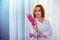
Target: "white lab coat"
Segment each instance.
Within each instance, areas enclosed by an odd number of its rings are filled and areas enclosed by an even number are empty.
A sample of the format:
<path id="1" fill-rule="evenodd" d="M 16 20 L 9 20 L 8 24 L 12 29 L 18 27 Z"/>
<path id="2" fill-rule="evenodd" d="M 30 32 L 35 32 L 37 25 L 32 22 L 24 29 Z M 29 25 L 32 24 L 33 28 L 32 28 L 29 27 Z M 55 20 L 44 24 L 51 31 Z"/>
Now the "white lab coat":
<path id="1" fill-rule="evenodd" d="M 49 38 L 52 34 L 52 31 L 50 22 L 46 19 L 44 19 L 43 23 L 41 23 L 36 19 L 35 19 L 37 24 L 38 32 L 40 32 L 47 36 L 48 37 L 44 37 L 40 38 L 39 36 L 38 40 L 49 40 Z M 36 32 L 33 30 L 31 30 L 35 36 L 37 36 L 37 32 Z M 31 38 L 29 39 L 31 40 L 37 40 L 37 38 L 33 37 Z M 32 27 L 32 29 L 33 29 L 33 28 Z"/>

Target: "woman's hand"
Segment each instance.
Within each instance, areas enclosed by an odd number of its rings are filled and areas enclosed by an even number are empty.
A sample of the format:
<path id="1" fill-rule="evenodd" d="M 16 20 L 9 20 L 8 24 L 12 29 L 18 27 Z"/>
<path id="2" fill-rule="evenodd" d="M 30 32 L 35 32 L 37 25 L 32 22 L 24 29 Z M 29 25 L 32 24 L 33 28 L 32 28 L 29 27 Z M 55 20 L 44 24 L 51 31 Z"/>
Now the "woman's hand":
<path id="1" fill-rule="evenodd" d="M 48 37 L 42 33 L 39 33 L 39 37 Z"/>
<path id="2" fill-rule="evenodd" d="M 29 36 L 31 38 L 34 36 L 33 33 L 30 33 Z"/>
<path id="3" fill-rule="evenodd" d="M 38 31 L 36 25 L 34 25 L 33 28 L 36 33 Z"/>

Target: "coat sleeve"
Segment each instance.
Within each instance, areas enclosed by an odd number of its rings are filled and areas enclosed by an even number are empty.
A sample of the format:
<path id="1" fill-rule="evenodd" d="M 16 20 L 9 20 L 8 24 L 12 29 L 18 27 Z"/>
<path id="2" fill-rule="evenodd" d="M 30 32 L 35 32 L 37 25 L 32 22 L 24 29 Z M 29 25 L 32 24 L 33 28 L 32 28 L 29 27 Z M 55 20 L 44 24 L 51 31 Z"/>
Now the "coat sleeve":
<path id="1" fill-rule="evenodd" d="M 48 27 L 47 31 L 43 33 L 43 34 L 47 36 L 47 38 L 51 38 L 50 37 L 52 34 L 52 30 L 51 25 L 49 21 L 47 21 L 46 26 Z"/>

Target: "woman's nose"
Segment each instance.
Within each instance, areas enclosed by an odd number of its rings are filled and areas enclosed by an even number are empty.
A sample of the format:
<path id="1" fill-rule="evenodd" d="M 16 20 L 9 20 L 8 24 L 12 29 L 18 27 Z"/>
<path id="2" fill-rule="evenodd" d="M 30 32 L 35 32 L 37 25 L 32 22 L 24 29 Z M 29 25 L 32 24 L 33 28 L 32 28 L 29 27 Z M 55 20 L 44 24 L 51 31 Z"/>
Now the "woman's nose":
<path id="1" fill-rule="evenodd" d="M 38 14 L 38 11 L 35 12 Z"/>
<path id="2" fill-rule="evenodd" d="M 39 14 L 38 10 L 37 12 L 36 10 L 36 14 Z"/>

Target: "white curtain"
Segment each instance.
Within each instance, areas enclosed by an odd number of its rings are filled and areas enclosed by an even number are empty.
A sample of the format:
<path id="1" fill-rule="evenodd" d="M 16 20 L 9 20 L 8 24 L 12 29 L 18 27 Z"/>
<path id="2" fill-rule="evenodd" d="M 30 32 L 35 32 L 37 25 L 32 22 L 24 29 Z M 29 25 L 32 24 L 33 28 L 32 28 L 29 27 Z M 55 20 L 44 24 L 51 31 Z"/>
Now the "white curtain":
<path id="1" fill-rule="evenodd" d="M 60 0 L 53 0 L 52 3 L 52 31 L 53 35 L 52 33 L 52 39 L 50 40 L 60 40 L 60 30 L 59 32 L 60 28 L 59 30 L 60 26 L 60 17 L 59 19 L 60 15 L 60 7 L 59 3 L 60 5 Z"/>
<path id="2" fill-rule="evenodd" d="M 25 28 L 24 24 L 25 26 L 24 19 L 25 21 L 24 15 L 25 17 L 24 12 L 25 14 L 24 9 L 24 0 L 9 0 L 9 25 L 10 23 L 9 28 L 10 32 L 9 30 L 10 34 L 10 40 L 24 40 L 24 36 L 25 32 L 24 33 Z"/>

